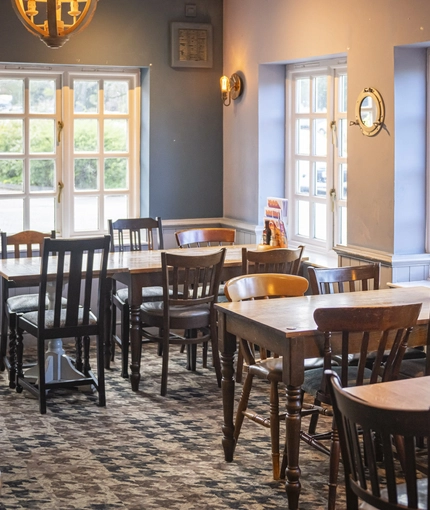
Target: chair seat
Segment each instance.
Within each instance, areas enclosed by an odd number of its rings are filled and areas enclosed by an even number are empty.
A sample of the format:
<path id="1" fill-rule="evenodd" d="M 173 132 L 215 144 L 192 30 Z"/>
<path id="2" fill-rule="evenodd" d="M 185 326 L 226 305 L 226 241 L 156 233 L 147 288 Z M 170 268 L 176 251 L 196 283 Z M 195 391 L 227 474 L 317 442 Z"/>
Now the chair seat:
<path id="1" fill-rule="evenodd" d="M 247 366 L 246 370 L 261 379 L 266 379 L 270 381 L 275 381 L 282 382 L 282 357 L 275 358 L 269 358 L 260 360 L 254 365 Z M 315 369 L 318 367 L 322 367 L 323 363 L 323 358 L 310 358 L 305 360 L 305 370 L 310 370 Z"/>
<path id="2" fill-rule="evenodd" d="M 37 327 L 38 323 L 38 311 L 34 311 L 23 314 L 22 318 Z M 47 310 L 45 314 L 45 328 L 49 329 L 54 327 L 54 310 Z M 61 311 L 60 318 L 60 327 L 65 327 L 66 315 L 66 309 Z M 89 317 L 89 325 L 97 325 L 97 319 L 94 314 L 90 312 Z M 78 313 L 78 325 L 82 325 L 83 313 L 83 308 Z"/>
<path id="3" fill-rule="evenodd" d="M 192 327 L 195 328 L 205 327 L 209 324 L 210 316 L 210 309 L 209 305 L 204 304 L 197 306 L 170 306 L 170 327 L 173 329 L 190 329 L 191 320 L 193 320 Z M 163 302 L 149 302 L 141 304 L 141 317 L 144 323 L 150 324 L 152 326 L 159 327 L 163 327 Z"/>
<path id="4" fill-rule="evenodd" d="M 142 300 L 151 299 L 162 299 L 163 295 L 163 288 L 160 286 L 155 286 L 151 287 L 142 287 Z M 124 303 L 128 301 L 128 288 L 122 288 L 117 290 L 116 295 L 120 300 L 124 302 Z"/>
<path id="5" fill-rule="evenodd" d="M 400 379 L 409 378 L 420 377 L 425 375 L 426 367 L 426 358 L 420 358 L 418 359 L 411 359 L 403 360 L 400 367 L 399 376 Z"/>
<path id="6" fill-rule="evenodd" d="M 427 495 L 428 479 L 424 478 L 417 481 L 418 499 L 418 509 L 427 509 Z M 406 484 L 402 483 L 397 485 L 398 504 L 407 507 L 407 503 Z M 361 502 L 359 506 L 359 510 L 377 510 L 376 508 L 369 504 L 365 502 Z M 388 494 L 386 489 L 381 491 L 381 498 L 388 500 Z"/>
<path id="7" fill-rule="evenodd" d="M 34 311 L 38 309 L 38 304 L 39 298 L 38 294 L 29 294 L 25 295 L 19 295 L 10 297 L 6 300 L 8 308 L 9 313 L 13 313 L 20 314 L 29 312 Z M 63 306 L 67 306 L 67 300 L 63 297 Z M 48 308 L 50 302 L 46 298 L 45 305 Z"/>
<path id="8" fill-rule="evenodd" d="M 321 384 L 324 372 L 324 368 L 316 368 L 314 369 L 306 370 L 304 376 L 304 381 L 302 388 L 305 392 L 315 397 L 321 388 Z M 350 366 L 348 369 L 348 385 L 355 385 L 355 382 L 357 379 L 358 368 L 354 366 Z M 372 372 L 370 369 L 364 368 L 363 384 L 369 384 L 370 379 Z M 332 366 L 331 369 L 341 377 L 341 373 L 342 367 L 338 366 Z"/>

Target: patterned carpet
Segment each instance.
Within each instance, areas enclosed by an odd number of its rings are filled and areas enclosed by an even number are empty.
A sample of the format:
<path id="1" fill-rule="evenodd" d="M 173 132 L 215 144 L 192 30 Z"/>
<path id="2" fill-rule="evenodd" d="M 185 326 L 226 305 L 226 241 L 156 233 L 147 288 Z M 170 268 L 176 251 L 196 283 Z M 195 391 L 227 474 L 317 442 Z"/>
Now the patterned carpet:
<path id="1" fill-rule="evenodd" d="M 179 510 L 272 509 L 288 508 L 283 482 L 272 481 L 271 474 L 269 431 L 246 420 L 232 463 L 225 463 L 221 443 L 222 407 L 220 390 L 217 386 L 214 371 L 198 367 L 196 373 L 185 370 L 186 355 L 174 348 L 171 358 L 167 397 L 160 397 L 161 359 L 157 356 L 155 345 L 144 349 L 143 357 L 152 368 L 143 375 L 140 392 L 132 393 L 128 382 L 120 377 L 119 357 L 107 375 L 107 408 L 98 408 L 94 395 L 71 391 L 59 391 L 49 398 L 47 415 L 39 415 L 37 400 L 8 389 L 5 372 L 0 373 L 0 397 L 1 401 L 0 424 L 0 509 L 85 510 L 129 509 L 134 510 L 171 509 Z M 301 448 L 302 487 L 300 508 L 304 510 L 324 509 L 326 505 L 328 458 L 302 443 Z M 268 389 L 260 381 L 255 396 L 260 403 L 268 403 Z M 346 507 L 342 488 L 338 500 L 338 509 Z"/>

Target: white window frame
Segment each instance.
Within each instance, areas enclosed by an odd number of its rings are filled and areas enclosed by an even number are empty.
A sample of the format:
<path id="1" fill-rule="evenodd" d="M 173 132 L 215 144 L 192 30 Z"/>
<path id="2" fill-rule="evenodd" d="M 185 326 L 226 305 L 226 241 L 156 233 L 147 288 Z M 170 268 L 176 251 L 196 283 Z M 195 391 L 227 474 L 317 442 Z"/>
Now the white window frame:
<path id="1" fill-rule="evenodd" d="M 106 195 L 124 194 L 128 195 L 128 217 L 140 216 L 140 131 L 141 103 L 140 70 L 128 68 L 108 68 L 68 66 L 42 66 L 8 65 L 0 65 L 0 76 L 10 78 L 57 78 L 57 110 L 55 115 L 56 123 L 60 121 L 64 123 L 57 149 L 56 183 L 63 183 L 64 187 L 61 193 L 61 201 L 56 200 L 55 221 L 55 228 L 58 236 L 68 237 L 93 235 L 107 232 L 107 219 L 104 214 L 104 199 Z M 73 92 L 70 81 L 76 78 L 106 80 L 115 79 L 126 80 L 130 83 L 129 92 L 129 149 L 127 153 L 129 160 L 129 183 L 128 190 L 110 190 L 103 193 L 101 189 L 91 194 L 99 196 L 99 224 L 98 229 L 89 231 L 75 231 L 73 227 L 73 200 L 74 196 L 73 173 L 73 131 L 72 127 L 73 111 Z M 24 230 L 29 229 L 29 172 L 25 171 L 25 189 L 21 195 L 27 203 L 24 207 Z M 59 186 L 55 191 L 45 194 L 49 196 L 58 196 Z M 31 115 L 26 113 L 25 118 L 26 125 Z M 28 168 L 28 160 L 26 160 L 26 168 Z M 28 94 L 27 87 L 24 94 Z M 43 195 L 38 192 L 38 197 Z"/>
<path id="2" fill-rule="evenodd" d="M 342 74 L 347 74 L 346 59 L 341 58 L 296 64 L 286 65 L 286 176 L 285 180 L 286 186 L 285 195 L 289 201 L 288 235 L 290 240 L 307 246 L 316 252 L 329 253 L 341 238 L 339 216 L 342 210 L 346 213 L 346 200 L 342 200 L 340 194 L 341 184 L 340 166 L 342 162 L 347 163 L 346 158 L 340 158 L 338 148 L 340 130 L 336 128 L 343 122 L 346 130 L 347 112 L 340 112 L 338 106 L 338 77 Z M 295 88 L 294 83 L 297 78 L 322 75 L 328 76 L 328 88 L 334 92 L 327 97 L 327 113 L 313 113 L 311 107 L 310 114 L 303 114 L 303 117 L 314 119 L 327 118 L 327 155 L 325 159 L 327 163 L 326 180 L 326 196 L 322 197 L 312 196 L 313 182 L 312 172 L 310 170 L 309 195 L 302 195 L 296 192 L 296 161 L 301 158 L 296 157 L 295 142 L 296 121 L 302 116 L 295 113 Z M 326 221 L 327 227 L 326 240 L 318 240 L 313 237 L 314 227 L 311 218 L 309 237 L 298 234 L 298 211 L 297 211 L 299 200 L 308 201 L 311 207 L 315 204 L 321 203 L 326 205 Z M 321 158 L 310 155 L 303 158 L 313 162 L 321 161 Z M 331 190 L 336 190 L 336 194 L 331 195 Z M 333 130 L 332 120 L 336 123 Z"/>

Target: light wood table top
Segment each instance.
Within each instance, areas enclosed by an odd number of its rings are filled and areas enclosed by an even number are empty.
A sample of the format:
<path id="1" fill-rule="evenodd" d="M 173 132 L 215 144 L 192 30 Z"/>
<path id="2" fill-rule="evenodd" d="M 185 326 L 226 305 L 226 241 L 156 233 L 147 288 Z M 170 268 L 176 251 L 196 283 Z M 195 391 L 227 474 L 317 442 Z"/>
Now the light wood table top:
<path id="1" fill-rule="evenodd" d="M 424 410 L 430 409 L 430 376 L 412 378 L 369 385 L 346 388 L 344 390 L 369 404 L 381 407 L 400 409 L 409 411 Z"/>

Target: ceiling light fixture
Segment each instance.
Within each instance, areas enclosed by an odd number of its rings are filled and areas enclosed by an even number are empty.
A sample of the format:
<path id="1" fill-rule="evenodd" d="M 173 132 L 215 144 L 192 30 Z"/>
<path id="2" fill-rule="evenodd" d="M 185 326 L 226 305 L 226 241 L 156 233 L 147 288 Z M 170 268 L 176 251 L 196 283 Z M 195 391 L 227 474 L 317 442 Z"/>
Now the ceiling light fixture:
<path id="1" fill-rule="evenodd" d="M 31 33 L 39 37 L 49 48 L 59 48 L 64 45 L 72 34 L 84 29 L 90 22 L 95 12 L 98 0 L 12 0 L 12 4 L 20 20 Z"/>

